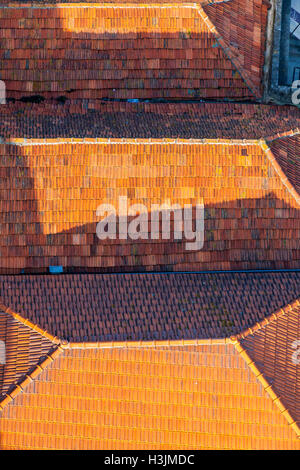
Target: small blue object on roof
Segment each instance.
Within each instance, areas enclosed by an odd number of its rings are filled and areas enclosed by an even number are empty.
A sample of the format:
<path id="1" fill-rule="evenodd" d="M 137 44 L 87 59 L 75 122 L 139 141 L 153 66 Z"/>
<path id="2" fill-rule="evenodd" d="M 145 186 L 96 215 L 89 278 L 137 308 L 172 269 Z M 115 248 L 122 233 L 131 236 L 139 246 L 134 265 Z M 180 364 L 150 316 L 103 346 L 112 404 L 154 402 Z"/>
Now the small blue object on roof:
<path id="1" fill-rule="evenodd" d="M 52 274 L 58 274 L 63 273 L 63 267 L 61 266 L 49 266 L 49 272 Z"/>

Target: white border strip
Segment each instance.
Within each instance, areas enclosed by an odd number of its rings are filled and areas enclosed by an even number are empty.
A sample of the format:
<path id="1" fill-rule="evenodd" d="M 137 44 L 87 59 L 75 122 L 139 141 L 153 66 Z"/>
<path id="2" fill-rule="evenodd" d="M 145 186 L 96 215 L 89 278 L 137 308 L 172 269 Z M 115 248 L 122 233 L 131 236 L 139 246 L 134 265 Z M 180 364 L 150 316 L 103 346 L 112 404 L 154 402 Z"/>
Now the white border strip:
<path id="1" fill-rule="evenodd" d="M 214 141 L 202 139 L 193 139 L 184 141 L 176 140 L 165 140 L 161 139 L 156 141 L 151 139 L 147 140 L 118 140 L 110 139 L 104 140 L 102 139 L 98 141 L 96 140 L 89 141 L 84 139 L 80 140 L 64 140 L 60 141 L 54 140 L 51 142 L 28 140 L 24 139 L 24 141 L 20 142 L 12 140 L 8 141 L 0 141 L 0 144 L 5 145 L 11 145 L 23 147 L 30 146 L 40 146 L 44 145 L 48 146 L 53 145 L 64 145 L 68 144 L 77 145 L 106 145 L 110 144 L 129 145 L 127 144 L 136 145 L 209 145 L 224 145 L 233 146 L 237 145 L 248 146 L 259 146 L 260 142 L 257 140 L 234 140 L 230 142 L 221 140 L 217 141 Z"/>
<path id="2" fill-rule="evenodd" d="M 153 8 L 168 9 L 176 7 L 185 8 L 191 9 L 192 8 L 197 10 L 199 7 L 199 3 L 178 2 L 174 2 L 174 4 L 169 3 L 165 4 L 152 2 L 148 0 L 149 5 L 146 0 L 144 4 L 139 4 L 130 3 L 130 1 L 128 6 L 125 2 L 123 4 L 109 3 L 105 3 L 101 4 L 97 3 L 90 3 L 84 4 L 79 2 L 73 3 L 71 2 L 67 3 L 45 4 L 41 4 L 38 2 L 33 2 L 27 5 L 23 4 L 20 0 L 21 5 L 16 4 L 12 3 L 11 5 L 0 5 L 0 9 L 52 9 L 79 8 L 81 9 L 86 8 L 109 9 L 107 8 L 116 9 L 124 8 L 127 9 L 146 9 Z M 200 1 L 200 6 L 212 5 L 222 3 L 227 3 L 232 0 L 212 0 L 206 3 Z"/>

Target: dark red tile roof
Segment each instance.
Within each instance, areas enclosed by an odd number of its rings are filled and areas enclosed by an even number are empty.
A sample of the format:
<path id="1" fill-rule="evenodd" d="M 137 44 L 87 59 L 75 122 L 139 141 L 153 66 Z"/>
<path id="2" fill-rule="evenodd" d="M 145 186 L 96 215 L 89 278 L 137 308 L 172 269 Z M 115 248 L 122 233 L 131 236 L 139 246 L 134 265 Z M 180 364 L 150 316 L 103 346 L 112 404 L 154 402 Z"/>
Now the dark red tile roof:
<path id="1" fill-rule="evenodd" d="M 270 3 L 264 0 L 231 0 L 231 1 L 216 5 L 208 5 L 204 7 L 204 10 L 222 37 L 229 51 L 230 56 L 236 65 L 248 85 L 254 92 L 258 98 L 262 96 L 263 91 L 262 86 L 266 33 L 268 8 Z"/>
<path id="2" fill-rule="evenodd" d="M 276 139 L 268 142 L 270 148 L 281 168 L 284 173 L 296 190 L 300 195 L 300 130 L 298 133 L 292 136 L 287 136 Z"/>
<path id="3" fill-rule="evenodd" d="M 2 311 L 0 313 L 0 340 L 5 343 L 6 355 L 6 364 L 0 364 L 0 402 L 3 395 L 10 392 L 11 388 L 21 380 L 23 379 L 25 374 L 27 374 L 53 349 L 54 345 L 50 340 L 43 336 L 38 332 L 33 330 L 30 326 L 24 324 L 9 313 Z"/>
<path id="4" fill-rule="evenodd" d="M 163 103 L 131 103 L 87 101 L 67 102 L 63 105 L 55 104 L 48 101 L 38 104 L 27 104 L 18 102 L 0 106 L 0 136 L 5 139 L 14 138 L 41 138 L 72 137 L 79 138 L 92 137 L 115 138 L 212 138 L 257 139 L 272 136 L 278 133 L 287 132 L 300 126 L 300 114 L 298 109 L 294 107 L 269 105 L 221 103 L 191 103 L 187 104 Z"/>
<path id="5" fill-rule="evenodd" d="M 271 386 L 298 425 L 300 425 L 300 388 L 299 365 L 300 331 L 300 303 L 292 308 L 278 313 L 270 322 L 265 321 L 263 326 L 241 336 L 241 345 L 245 349 L 252 360 Z"/>
<path id="6" fill-rule="evenodd" d="M 300 272 L 288 273 L 269 273 L 169 274 L 90 275 L 0 276 L 0 302 L 55 336 L 72 341 L 113 341 L 217 338 L 239 333 L 294 300 L 300 296 Z"/>

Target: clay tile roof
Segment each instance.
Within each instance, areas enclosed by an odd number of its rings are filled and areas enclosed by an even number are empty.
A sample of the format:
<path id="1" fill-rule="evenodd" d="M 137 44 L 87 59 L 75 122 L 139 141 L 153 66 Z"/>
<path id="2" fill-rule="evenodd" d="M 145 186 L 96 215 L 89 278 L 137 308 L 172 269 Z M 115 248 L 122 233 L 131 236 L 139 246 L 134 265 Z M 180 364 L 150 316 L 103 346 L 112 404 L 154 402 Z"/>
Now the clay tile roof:
<path id="1" fill-rule="evenodd" d="M 169 100 L 210 99 L 256 100 L 261 97 L 260 83 L 262 76 L 262 59 L 264 48 L 264 31 L 266 26 L 267 6 L 263 0 L 240 1 L 232 0 L 228 2 L 217 2 L 212 6 L 181 2 L 177 3 L 111 4 L 93 4 L 93 8 L 87 8 L 85 4 L 58 4 L 11 5 L 0 9 L 1 49 L 1 79 L 5 81 L 8 99 L 18 99 L 34 95 L 40 95 L 47 98 L 65 96 L 75 99 L 79 98 L 140 99 L 164 98 Z M 209 8 L 208 15 L 202 8 Z M 232 46 L 237 39 L 239 46 Z M 212 15 L 216 8 L 216 18 Z"/>
<path id="2" fill-rule="evenodd" d="M 300 326 L 300 300 L 284 310 L 278 312 L 269 319 L 265 320 L 262 325 L 257 325 L 257 327 L 241 336 L 241 344 L 258 369 L 263 375 L 297 424 L 300 425 L 300 391 L 299 368 L 299 360 L 297 350 L 299 351 Z"/>
<path id="3" fill-rule="evenodd" d="M 5 306 L 0 317 L 0 338 L 6 342 L 8 362 L 1 371 L 4 392 L 0 398 L 1 417 L 0 422 L 0 449 L 216 449 L 300 449 L 299 406 L 297 399 L 299 395 L 295 343 L 299 339 L 300 319 L 299 274 L 285 273 L 264 274 L 238 273 L 246 283 L 239 284 L 238 277 L 229 274 L 231 285 L 222 282 L 222 291 L 228 291 L 234 300 L 229 318 L 235 318 L 234 310 L 247 311 L 246 322 L 238 321 L 240 332 L 246 325 L 247 319 L 251 319 L 251 327 L 234 336 L 218 338 L 218 311 L 214 308 L 222 303 L 223 320 L 227 310 L 217 290 L 220 277 L 227 274 L 197 276 L 196 285 L 191 283 L 191 273 L 184 278 L 179 274 L 173 275 L 171 288 L 184 306 L 180 306 L 183 316 L 176 314 L 184 325 L 184 319 L 190 320 L 189 303 L 196 309 L 197 305 L 192 299 L 180 298 L 180 289 L 186 293 L 189 285 L 195 290 L 202 283 L 207 300 L 210 292 L 214 300 L 212 321 L 216 326 L 210 339 L 165 339 L 157 342 L 152 326 L 147 325 L 152 336 L 150 341 L 115 341 L 116 335 L 111 342 L 68 342 L 60 340 Z M 79 286 L 71 276 L 48 277 L 51 295 L 60 301 L 63 295 L 77 303 L 77 316 L 81 319 L 78 292 L 87 306 L 89 300 L 97 298 L 104 304 L 104 298 L 101 293 L 86 288 L 96 277 L 87 276 L 85 286 Z M 168 284 L 162 282 L 162 275 L 150 274 L 146 286 L 141 274 L 127 277 L 109 276 L 109 281 L 117 281 L 118 296 L 128 306 L 124 293 L 132 296 L 132 300 L 139 309 L 139 298 L 148 286 L 157 298 L 155 286 Z M 17 277 L 0 279 L 5 290 L 13 290 L 23 300 L 26 296 L 29 304 L 30 289 L 49 299 L 41 281 L 46 277 L 24 277 L 18 286 Z M 254 323 L 255 317 L 243 303 L 246 296 L 246 305 L 256 305 L 256 311 L 261 310 L 263 321 Z M 41 309 L 50 311 L 49 321 L 59 315 L 49 300 Z M 100 276 L 101 286 L 106 296 L 111 293 L 107 276 Z M 54 289 L 58 280 L 64 281 L 68 278 L 71 284 L 60 291 Z M 98 329 L 95 319 L 85 318 L 84 323 Z M 72 323 L 72 317 L 66 314 L 62 320 L 67 324 Z M 278 305 L 296 296 L 296 299 L 278 309 Z M 282 295 L 279 301 L 274 303 L 273 293 Z M 237 290 L 244 289 L 239 301 L 236 297 Z M 27 291 L 20 289 L 22 282 L 28 285 Z M 105 327 L 115 329 L 108 321 L 104 321 Z M 252 288 L 252 299 L 244 294 Z M 137 292 L 137 282 L 141 283 L 141 293 Z M 123 329 L 120 320 L 115 327 Z M 180 288 L 175 288 L 174 281 L 180 283 Z M 90 308 L 99 312 L 94 303 Z M 205 318 L 209 323 L 209 315 L 206 311 Z M 195 298 L 202 293 L 198 288 Z M 144 309 L 143 318 L 149 313 Z M 165 289 L 164 296 L 171 294 Z M 149 322 L 155 326 L 154 318 Z"/>
<path id="4" fill-rule="evenodd" d="M 300 449 L 300 443 L 294 427 L 280 409 L 262 383 L 251 370 L 234 344 L 219 343 L 188 346 L 146 346 L 114 348 L 78 349 L 65 350 L 20 393 L 4 407 L 0 421 L 1 449 L 11 449 L 189 449 Z"/>
<path id="5" fill-rule="evenodd" d="M 299 129 L 294 135 L 290 135 L 279 137 L 274 139 L 269 142 L 269 146 L 283 172 L 294 187 L 296 191 L 300 194 L 300 134 Z"/>
<path id="6" fill-rule="evenodd" d="M 0 240 L 1 253 L 0 268 L 2 274 L 29 272 L 49 272 L 49 266 L 61 266 L 68 272 L 192 271 L 258 269 L 299 269 L 299 213 L 300 197 L 285 176 L 265 141 L 198 140 L 147 140 L 71 139 L 37 140 L 12 139 L 7 143 L 0 144 L 1 160 L 0 167 L 1 171 L 0 202 L 2 221 Z M 170 200 L 170 204 L 191 205 L 204 204 L 204 244 L 201 250 L 187 250 L 185 239 L 179 240 L 149 237 L 136 240 L 99 240 L 96 234 L 97 208 L 104 203 L 116 207 L 119 222 L 122 218 L 119 212 L 119 199 L 122 195 L 127 197 L 129 206 L 136 203 L 145 203 L 150 219 L 152 205 Z"/>
<path id="7" fill-rule="evenodd" d="M 222 338 L 239 333 L 267 317 L 280 308 L 300 297 L 300 272 L 274 273 L 225 273 L 207 274 L 185 273 L 104 275 L 100 274 L 80 275 L 46 275 L 0 276 L 0 302 L 49 333 L 60 338 L 73 342 L 96 341 L 136 341 Z"/>
<path id="8" fill-rule="evenodd" d="M 72 100 L 62 104 L 57 104 L 46 100 L 41 103 L 11 103 L 0 106 L 0 135 L 3 139 L 20 138 L 97 138 L 172 138 L 199 139 L 205 138 L 216 139 L 259 139 L 290 131 L 296 127 L 300 127 L 300 117 L 298 109 L 294 107 L 256 104 L 224 103 L 134 103 Z"/>
<path id="9" fill-rule="evenodd" d="M 227 54 L 231 59 L 253 92 L 257 97 L 261 97 L 262 93 L 262 84 L 266 34 L 267 14 L 270 2 L 262 0 L 233 0 L 217 5 L 215 4 L 204 6 L 204 11 L 223 39 Z"/>
<path id="10" fill-rule="evenodd" d="M 0 364 L 0 401 L 9 394 L 14 387 L 23 380 L 24 376 L 36 367 L 40 362 L 54 347 L 54 343 L 48 338 L 32 328 L 12 314 L 5 311 L 7 309 L 1 308 L 0 315 L 0 339 L 5 345 L 5 364 Z"/>

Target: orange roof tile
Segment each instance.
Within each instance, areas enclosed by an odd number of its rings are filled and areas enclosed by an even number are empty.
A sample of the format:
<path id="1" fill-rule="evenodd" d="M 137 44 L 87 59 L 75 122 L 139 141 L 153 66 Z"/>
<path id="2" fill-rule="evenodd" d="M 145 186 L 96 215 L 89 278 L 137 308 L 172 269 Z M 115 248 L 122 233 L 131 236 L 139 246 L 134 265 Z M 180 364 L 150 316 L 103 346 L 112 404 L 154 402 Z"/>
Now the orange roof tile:
<path id="1" fill-rule="evenodd" d="M 0 214 L 0 273 L 46 272 L 50 265 L 62 265 L 66 271 L 110 271 L 250 269 L 300 267 L 299 167 L 299 112 L 293 108 L 235 103 L 162 104 L 114 102 L 129 99 L 200 100 L 259 100 L 262 95 L 263 61 L 268 0 L 201 1 L 193 4 L 179 3 L 109 0 L 90 7 L 87 2 L 55 5 L 44 0 L 29 4 L 25 1 L 0 7 L 0 78 L 7 85 L 8 105 L 0 106 Z M 0 364 L 0 449 L 300 449 L 299 375 L 296 361 L 300 330 L 299 272 L 284 273 L 164 274 L 121 275 L 0 276 L 0 341 L 4 341 L 6 364 Z M 116 204 L 119 195 L 127 195 L 130 204 L 136 202 L 149 204 L 165 201 L 205 205 L 205 237 L 203 250 L 187 253 L 182 244 L 172 241 L 124 241 L 100 242 L 96 237 L 96 209 L 101 202 Z"/>
<path id="2" fill-rule="evenodd" d="M 82 349 L 65 350 L 30 384 L 9 403 L 4 408 L 0 421 L 1 449 L 215 449 L 299 449 L 300 443 L 293 429 L 255 376 L 232 344 L 219 344 L 164 347 L 146 348 L 142 346 L 136 348 Z"/>
<path id="3" fill-rule="evenodd" d="M 0 423 L 1 449 L 219 449 L 300 449 L 299 406 L 299 387 L 294 342 L 300 338 L 300 297 L 232 338 L 217 338 L 215 330 L 211 339 L 184 339 L 157 341 L 148 341 L 81 343 L 69 343 L 55 338 L 6 307 L 0 317 L 0 339 L 6 342 L 8 360 L 4 370 L 0 368 L 3 392 L 0 398 Z M 261 275 L 256 275 L 262 289 L 268 289 Z M 209 282 L 209 274 L 203 278 Z M 246 277 L 251 282 L 249 272 Z M 18 296 L 17 284 L 14 288 Z M 258 309 L 264 308 L 257 303 Z"/>
<path id="4" fill-rule="evenodd" d="M 174 270 L 178 271 L 278 268 L 299 268 L 299 195 L 289 187 L 273 156 L 268 154 L 268 147 L 262 142 L 254 141 L 126 140 L 74 140 L 70 139 L 33 141 L 19 139 L 0 146 L 2 175 L 0 207 L 2 217 L 0 269 L 2 273 L 29 272 L 47 272 L 49 266 L 59 265 L 68 270 L 103 271 Z M 167 240 L 99 240 L 96 235 L 97 207 L 102 203 L 114 205 L 118 210 L 119 196 L 127 196 L 129 205 L 137 203 L 146 204 L 150 219 L 151 205 L 169 200 L 171 204 L 194 205 L 203 202 L 205 209 L 204 247 L 199 251 L 186 251 L 185 241 Z"/>
<path id="5" fill-rule="evenodd" d="M 239 17 L 240 23 L 248 28 L 247 33 L 239 36 L 244 38 L 243 61 L 235 57 L 226 43 L 227 37 L 222 38 L 199 3 L 188 4 L 184 3 L 131 5 L 125 4 L 95 4 L 89 9 L 84 4 L 38 5 L 9 6 L 0 10 L 1 50 L 1 79 L 5 81 L 8 99 L 17 99 L 34 95 L 40 95 L 47 98 L 65 96 L 72 98 L 147 99 L 159 98 L 172 99 L 225 99 L 253 100 L 259 97 L 260 92 L 258 83 L 261 77 L 262 63 L 261 57 L 264 49 L 263 34 L 266 16 L 266 4 L 261 0 L 253 0 L 254 6 L 246 9 L 247 16 Z M 235 38 L 236 8 L 244 9 L 234 0 L 228 3 L 229 12 L 222 16 L 231 35 Z M 223 9 L 223 3 L 217 3 L 214 8 Z M 261 27 L 257 27 L 257 16 L 261 21 Z M 249 67 L 252 75 L 246 77 Z M 249 35 L 253 36 L 249 46 Z"/>

